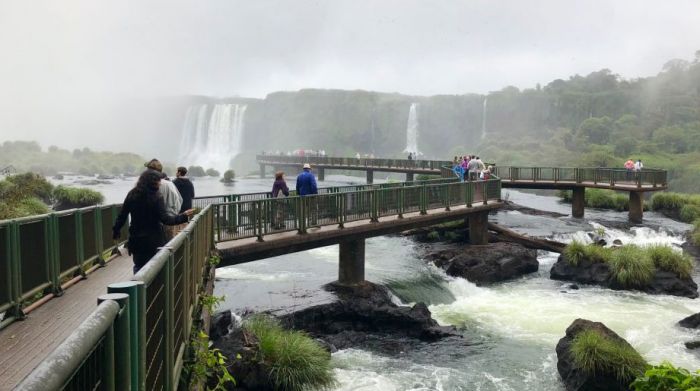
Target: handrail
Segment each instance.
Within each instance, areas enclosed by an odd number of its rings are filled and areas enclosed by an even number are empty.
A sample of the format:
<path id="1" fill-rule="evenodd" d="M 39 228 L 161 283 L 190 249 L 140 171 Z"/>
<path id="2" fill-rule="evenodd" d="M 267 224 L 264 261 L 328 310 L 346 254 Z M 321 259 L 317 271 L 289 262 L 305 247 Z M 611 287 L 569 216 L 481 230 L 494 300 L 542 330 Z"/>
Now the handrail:
<path id="1" fill-rule="evenodd" d="M 429 209 L 453 207 L 463 205 L 470 207 L 475 203 L 486 203 L 490 200 L 501 200 L 501 181 L 497 177 L 486 181 L 464 182 L 457 180 L 451 180 L 441 183 L 377 188 L 352 192 L 332 192 L 301 197 L 297 196 L 228 202 L 213 205 L 215 218 L 215 236 L 217 242 L 256 237 L 260 240 L 267 234 L 289 231 L 306 232 L 308 226 L 336 224 L 342 227 L 347 222 L 362 220 L 377 221 L 380 217 L 395 216 L 403 217 L 406 213 L 418 212 L 425 215 Z"/>
<path id="2" fill-rule="evenodd" d="M 552 182 L 556 183 L 563 182 L 568 182 L 580 184 L 591 183 L 602 186 L 607 185 L 613 187 L 620 184 L 637 186 L 639 189 L 643 186 L 662 187 L 667 186 L 667 171 L 660 169 L 645 169 L 638 171 L 632 171 L 622 168 L 565 167 L 528 167 L 496 166 L 495 173 L 505 181 L 511 181 Z"/>
<path id="3" fill-rule="evenodd" d="M 179 233 L 169 242 L 129 281 L 112 284 L 106 290 L 111 293 L 100 297 L 103 301 L 72 334 L 23 380 L 18 390 L 62 389 L 78 383 L 77 389 L 133 390 L 176 389 L 186 357 L 186 350 L 199 305 L 197 298 L 203 291 L 207 279 L 208 259 L 214 246 L 212 208 L 207 206 Z"/>
<path id="4" fill-rule="evenodd" d="M 0 274 L 5 278 L 0 283 L 0 312 L 6 312 L 0 323 L 2 329 L 14 320 L 23 318 L 28 302 L 46 294 L 61 295 L 64 287 L 63 280 L 79 275 L 85 275 L 88 268 L 96 264 L 104 265 L 105 261 L 105 254 L 117 246 L 112 244 L 112 227 L 117 216 L 119 205 L 95 206 L 40 215 L 0 221 Z M 127 225 L 123 229 L 123 236 L 126 237 Z"/>
<path id="5" fill-rule="evenodd" d="M 344 157 L 297 156 L 275 155 L 256 155 L 256 161 L 261 162 L 292 164 L 308 163 L 314 165 L 325 165 L 355 167 L 360 166 L 371 168 L 412 169 L 438 171 L 441 166 L 451 164 L 451 161 L 437 160 L 419 160 L 397 159 L 364 158 Z M 273 157 L 276 160 L 266 160 Z"/>

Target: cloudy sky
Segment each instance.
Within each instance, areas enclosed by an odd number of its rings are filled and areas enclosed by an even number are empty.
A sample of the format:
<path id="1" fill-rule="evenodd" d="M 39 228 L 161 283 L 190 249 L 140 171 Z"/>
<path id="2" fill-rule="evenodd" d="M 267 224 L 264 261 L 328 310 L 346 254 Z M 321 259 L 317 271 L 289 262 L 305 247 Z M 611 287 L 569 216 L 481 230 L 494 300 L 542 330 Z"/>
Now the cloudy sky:
<path id="1" fill-rule="evenodd" d="M 523 88 L 605 68 L 628 78 L 657 74 L 664 62 L 673 58 L 690 59 L 700 47 L 700 0 L 657 1 L 489 0 L 452 1 L 374 0 L 327 1 L 205 0 L 192 1 L 96 0 L 0 0 L 0 141 L 11 139 L 39 139 L 43 144 L 107 146 L 99 125 L 112 120 L 124 101 L 179 94 L 264 97 L 269 92 L 313 87 L 376 90 L 420 95 L 482 93 L 512 85 Z"/>

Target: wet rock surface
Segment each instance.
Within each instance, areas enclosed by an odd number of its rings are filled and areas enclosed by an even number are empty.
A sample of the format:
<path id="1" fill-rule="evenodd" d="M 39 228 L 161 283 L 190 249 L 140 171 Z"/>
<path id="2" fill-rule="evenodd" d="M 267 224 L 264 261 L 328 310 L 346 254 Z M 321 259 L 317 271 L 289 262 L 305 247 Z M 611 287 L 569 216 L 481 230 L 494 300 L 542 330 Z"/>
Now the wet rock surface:
<path id="1" fill-rule="evenodd" d="M 698 298 L 697 284 L 690 278 L 680 278 L 675 273 L 657 270 L 651 282 L 646 287 L 627 288 L 620 285 L 612 276 L 610 269 L 606 263 L 594 262 L 585 259 L 579 262 L 576 266 L 572 265 L 566 260 L 564 255 L 560 255 L 557 262 L 553 265 L 550 271 L 550 278 L 555 280 L 570 281 L 585 284 L 597 285 L 616 290 L 636 290 L 651 294 L 664 294 L 692 298 Z"/>
<path id="2" fill-rule="evenodd" d="M 428 259 L 435 263 L 435 265 L 444 269 L 449 276 L 462 277 L 478 285 L 484 285 L 516 278 L 526 274 L 536 272 L 539 266 L 537 259 L 537 251 L 515 243 L 502 242 L 483 245 L 462 246 L 439 251 L 428 255 Z"/>
<path id="3" fill-rule="evenodd" d="M 697 329 L 700 325 L 700 313 L 696 313 L 696 314 L 691 315 L 679 321 L 678 324 L 680 327 Z"/>
<path id="4" fill-rule="evenodd" d="M 560 339 L 556 347 L 557 359 L 557 370 L 565 386 L 566 390 L 573 391 L 624 391 L 629 390 L 628 384 L 622 384 L 618 381 L 613 373 L 598 372 L 594 375 L 590 375 L 577 366 L 573 359 L 571 351 L 571 346 L 576 335 L 581 332 L 587 330 L 594 330 L 611 339 L 631 347 L 628 342 L 607 327 L 603 323 L 590 321 L 583 319 L 576 319 L 566 330 L 565 336 Z"/>

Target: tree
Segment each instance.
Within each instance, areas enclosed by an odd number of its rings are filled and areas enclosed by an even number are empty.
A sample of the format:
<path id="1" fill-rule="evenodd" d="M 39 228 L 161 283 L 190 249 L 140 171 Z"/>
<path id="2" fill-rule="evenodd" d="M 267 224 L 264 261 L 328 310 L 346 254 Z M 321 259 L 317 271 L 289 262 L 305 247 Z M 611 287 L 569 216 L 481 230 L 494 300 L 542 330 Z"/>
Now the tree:
<path id="1" fill-rule="evenodd" d="M 614 128 L 614 123 L 608 116 L 598 118 L 595 117 L 584 120 L 579 127 L 577 134 L 578 135 L 588 142 L 596 144 L 607 144 L 611 133 Z"/>
<path id="2" fill-rule="evenodd" d="M 221 179 L 221 182 L 228 183 L 234 182 L 235 174 L 234 170 L 230 169 L 224 173 L 223 179 Z"/>
<path id="3" fill-rule="evenodd" d="M 214 177 L 218 177 L 220 176 L 220 172 L 213 168 L 210 168 L 206 170 L 206 174 L 209 176 Z"/>
<path id="4" fill-rule="evenodd" d="M 189 176 L 194 177 L 203 177 L 207 175 L 203 167 L 199 166 L 191 166 L 188 168 L 188 172 Z"/>

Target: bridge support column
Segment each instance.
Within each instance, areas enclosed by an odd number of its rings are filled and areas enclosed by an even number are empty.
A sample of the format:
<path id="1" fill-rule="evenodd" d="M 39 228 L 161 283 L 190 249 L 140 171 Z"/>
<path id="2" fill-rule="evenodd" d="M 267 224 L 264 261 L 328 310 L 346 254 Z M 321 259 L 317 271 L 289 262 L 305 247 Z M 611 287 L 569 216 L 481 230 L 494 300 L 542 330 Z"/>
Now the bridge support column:
<path id="1" fill-rule="evenodd" d="M 260 166 L 260 171 L 259 169 L 260 174 L 260 178 L 264 178 L 265 176 L 265 165 L 263 164 L 258 165 Z"/>
<path id="2" fill-rule="evenodd" d="M 488 244 L 488 211 L 483 211 L 481 212 L 477 212 L 469 215 L 468 222 L 469 220 L 469 238 L 470 244 L 475 245 L 483 245 Z"/>
<path id="3" fill-rule="evenodd" d="M 578 187 L 573 189 L 572 194 L 572 216 L 575 218 L 584 218 L 585 196 L 585 187 Z"/>
<path id="4" fill-rule="evenodd" d="M 629 192 L 629 210 L 628 217 L 630 222 L 635 223 L 642 223 L 643 217 L 643 201 L 641 192 Z"/>
<path id="5" fill-rule="evenodd" d="M 406 182 L 413 182 L 414 180 L 414 173 L 406 173 Z"/>
<path id="6" fill-rule="evenodd" d="M 365 280 L 365 239 L 358 239 L 354 240 L 342 241 L 339 244 L 339 271 L 338 284 L 349 286 L 357 285 Z"/>
<path id="7" fill-rule="evenodd" d="M 366 175 L 366 180 L 367 184 L 373 184 L 373 177 L 374 171 L 372 170 L 367 170 Z"/>
<path id="8" fill-rule="evenodd" d="M 318 168 L 318 180 L 321 181 L 325 181 L 325 169 L 323 168 Z"/>

